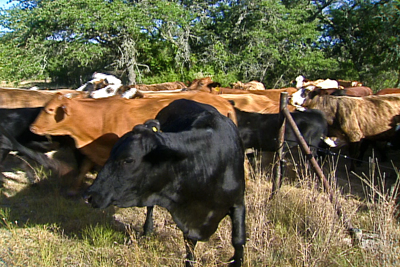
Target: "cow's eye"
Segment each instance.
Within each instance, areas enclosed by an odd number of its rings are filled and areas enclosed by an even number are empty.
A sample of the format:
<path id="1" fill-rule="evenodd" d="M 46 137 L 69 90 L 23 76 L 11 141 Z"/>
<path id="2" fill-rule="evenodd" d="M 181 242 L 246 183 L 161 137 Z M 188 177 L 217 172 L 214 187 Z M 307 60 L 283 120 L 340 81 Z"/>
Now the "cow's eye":
<path id="1" fill-rule="evenodd" d="M 131 158 L 126 158 L 128 159 L 124 159 L 123 163 L 125 164 L 129 164 L 134 162 L 135 161 Z"/>

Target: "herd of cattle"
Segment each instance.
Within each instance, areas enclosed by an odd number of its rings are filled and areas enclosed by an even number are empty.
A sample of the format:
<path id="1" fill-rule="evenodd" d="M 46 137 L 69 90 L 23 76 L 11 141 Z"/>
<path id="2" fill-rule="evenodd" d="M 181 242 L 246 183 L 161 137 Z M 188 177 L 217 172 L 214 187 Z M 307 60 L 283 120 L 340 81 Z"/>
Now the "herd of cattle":
<path id="1" fill-rule="evenodd" d="M 225 88 L 208 77 L 194 80 L 188 86 L 178 81 L 160 84 L 126 86 L 115 76 L 95 72 L 91 80 L 76 90 L 52 90 L 0 89 L 0 169 L 9 151 L 16 151 L 63 176 L 64 162 L 46 156 L 46 152 L 67 147 L 73 151 L 78 165 L 68 194 L 75 194 L 84 191 L 85 199 L 94 207 L 103 208 L 113 204 L 120 207 L 146 206 L 148 210 L 144 231 L 147 235 L 152 229 L 152 206 L 159 205 L 167 208 L 184 234 L 187 253 L 186 265 L 190 267 L 194 259 L 193 250 L 198 240 L 206 240 L 216 231 L 219 222 L 228 214 L 232 220 L 232 241 L 235 251 L 231 261 L 231 266 L 240 266 L 243 258 L 243 247 L 245 243 L 244 164 L 245 150 L 249 148 L 272 152 L 278 149 L 278 132 L 280 127 L 279 104 L 281 93 L 287 92 L 289 99 L 288 108 L 302 135 L 311 148 L 326 147 L 331 139 L 349 145 L 350 157 L 355 158 L 364 152 L 361 143 L 384 141 L 396 144 L 396 136 L 400 119 L 400 89 L 385 89 L 373 95 L 372 90 L 355 81 L 325 80 L 310 81 L 301 76 L 296 78 L 296 86 L 278 89 L 267 89 L 259 82 L 235 83 L 232 88 Z M 84 190 L 84 177 L 96 166 L 102 167 L 91 187 Z M 286 126 L 285 139 L 289 147 L 297 145 L 294 131 Z"/>

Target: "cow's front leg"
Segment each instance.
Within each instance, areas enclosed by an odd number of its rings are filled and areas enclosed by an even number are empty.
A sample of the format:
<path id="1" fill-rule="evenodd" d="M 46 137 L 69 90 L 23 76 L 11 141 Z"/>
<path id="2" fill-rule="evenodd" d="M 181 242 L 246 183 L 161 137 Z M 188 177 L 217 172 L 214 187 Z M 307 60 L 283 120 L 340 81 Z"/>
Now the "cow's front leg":
<path id="1" fill-rule="evenodd" d="M 186 267 L 190 267 L 194 266 L 195 258 L 194 250 L 197 243 L 197 240 L 192 239 L 184 235 L 185 246 L 187 255 L 186 254 L 185 265 Z"/>

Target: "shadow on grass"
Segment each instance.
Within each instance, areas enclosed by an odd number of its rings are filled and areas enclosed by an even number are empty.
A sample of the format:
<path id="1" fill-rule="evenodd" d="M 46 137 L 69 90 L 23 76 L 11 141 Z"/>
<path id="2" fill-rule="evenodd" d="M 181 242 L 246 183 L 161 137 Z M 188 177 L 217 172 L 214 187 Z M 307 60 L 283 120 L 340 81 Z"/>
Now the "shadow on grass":
<path id="1" fill-rule="evenodd" d="M 13 168 L 8 161 L 8 167 L 0 178 L 0 210 L 7 210 L 8 217 L 7 220 L 12 222 L 21 227 L 36 225 L 56 225 L 61 228 L 65 235 L 81 237 L 81 230 L 90 226 L 101 225 L 113 225 L 114 221 L 113 215 L 115 211 L 115 207 L 110 207 L 102 210 L 96 209 L 85 203 L 83 199 L 79 196 L 72 198 L 65 197 L 63 182 L 58 178 L 37 168 Z M 4 226 L 0 223 L 0 227 Z"/>

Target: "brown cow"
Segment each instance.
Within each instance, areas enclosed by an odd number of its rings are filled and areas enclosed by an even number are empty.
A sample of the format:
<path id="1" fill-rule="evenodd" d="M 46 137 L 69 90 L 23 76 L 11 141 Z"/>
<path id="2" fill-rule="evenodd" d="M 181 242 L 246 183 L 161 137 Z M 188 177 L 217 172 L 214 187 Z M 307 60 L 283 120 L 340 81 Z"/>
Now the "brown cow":
<path id="1" fill-rule="evenodd" d="M 70 99 L 61 95 L 56 95 L 45 107 L 31 126 L 31 131 L 37 134 L 42 135 L 48 134 L 53 135 L 70 135 L 75 141 L 76 147 L 93 162 L 99 165 L 104 165 L 109 156 L 111 149 L 120 136 L 131 130 L 135 126 L 155 117 L 158 112 L 174 100 L 182 98 L 189 99 L 199 102 L 212 105 L 216 108 L 224 115 L 231 118 L 236 122 L 236 119 L 233 106 L 225 99 L 206 93 L 187 93 L 173 96 L 155 99 L 123 99 L 118 96 L 98 99 Z M 86 171 L 78 177 L 75 186 L 77 190 L 80 187 Z"/>
<path id="2" fill-rule="evenodd" d="M 395 94 L 400 94 L 400 88 L 384 88 L 386 89 L 379 90 L 379 91 L 374 94 L 376 95 L 380 95 Z"/>
<path id="3" fill-rule="evenodd" d="M 306 87 L 298 89 L 298 91 L 292 94 L 292 96 L 289 102 L 299 110 L 304 110 L 303 105 L 307 99 L 311 99 L 317 96 L 331 95 L 334 96 L 348 96 L 357 97 L 368 96 L 373 94 L 371 88 L 367 87 L 351 87 L 343 89 L 338 89 L 332 88 L 328 89 L 316 88 L 312 86 L 310 87 Z"/>
<path id="4" fill-rule="evenodd" d="M 237 82 L 232 84 L 232 88 L 234 89 L 249 90 L 265 90 L 264 84 L 260 82 L 256 81 L 252 81 L 245 83 L 239 81 Z"/>
<path id="5" fill-rule="evenodd" d="M 350 143 L 349 151 L 352 158 L 357 158 L 358 154 L 359 143 L 362 139 L 377 140 L 387 140 L 394 135 L 396 126 L 400 121 L 400 95 L 371 96 L 361 97 L 335 96 L 325 95 L 327 96 L 317 96 L 311 99 L 307 99 L 302 106 L 313 109 L 319 109 L 324 112 L 328 123 L 330 127 L 342 131 Z M 352 162 L 352 168 L 354 169 L 354 162 Z"/>
<path id="6" fill-rule="evenodd" d="M 252 91 L 234 89 L 226 88 L 216 88 L 213 90 L 219 94 L 219 95 L 224 94 L 250 94 L 261 95 L 270 99 L 271 100 L 278 102 L 280 101 L 280 97 L 282 92 L 287 92 L 289 97 L 292 96 L 293 93 L 297 92 L 297 89 L 292 87 L 288 87 L 290 88 L 273 89 L 259 90 L 250 90 Z"/>
<path id="7" fill-rule="evenodd" d="M 373 95 L 373 92 L 371 88 L 364 86 L 359 86 L 355 87 L 349 87 L 342 89 L 345 90 L 345 95 L 347 96 L 351 96 L 360 97 Z"/>
<path id="8" fill-rule="evenodd" d="M 40 91 L 23 89 L 12 89 L 0 88 L 0 108 L 27 108 L 44 107 L 46 103 L 50 101 L 56 93 L 66 94 L 70 94 L 71 97 L 86 97 L 88 93 L 84 92 L 78 92 L 74 90 L 69 90 L 65 89 L 61 90 L 51 90 L 47 91 L 41 90 Z"/>
<path id="9" fill-rule="evenodd" d="M 338 79 L 338 81 L 337 79 L 340 88 L 355 87 L 360 87 L 364 85 L 360 82 L 356 81 L 351 81 Z"/>
<path id="10" fill-rule="evenodd" d="M 264 114 L 279 113 L 280 104 L 278 101 L 274 101 L 266 97 L 261 95 L 249 94 L 222 94 L 218 95 L 224 98 L 233 102 L 235 107 L 236 108 L 242 111 L 260 113 Z M 288 103 L 288 108 L 291 112 L 295 110 L 295 107 L 289 104 Z"/>
<path id="11" fill-rule="evenodd" d="M 204 77 L 206 78 L 197 79 L 193 81 L 187 89 L 189 91 L 198 91 L 209 92 L 215 94 L 254 94 L 261 95 L 265 96 L 274 101 L 280 101 L 280 94 L 283 92 L 288 92 L 289 97 L 298 90 L 293 87 L 277 89 L 255 90 L 244 90 L 228 88 L 224 87 L 220 87 L 220 84 L 212 81 L 210 77 Z"/>
<path id="12" fill-rule="evenodd" d="M 209 77 L 203 77 L 205 78 L 196 79 L 192 81 L 186 89 L 188 91 L 198 91 L 207 92 L 211 93 L 213 90 L 213 88 L 220 87 L 221 85 L 222 84 L 212 81 L 213 80 Z"/>
<path id="13" fill-rule="evenodd" d="M 148 85 L 144 84 L 137 84 L 132 86 L 139 90 L 144 91 L 162 91 L 171 90 L 182 89 L 187 87 L 183 82 L 179 82 L 178 81 L 174 82 L 168 82 L 157 84 L 152 84 Z"/>

